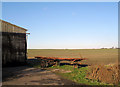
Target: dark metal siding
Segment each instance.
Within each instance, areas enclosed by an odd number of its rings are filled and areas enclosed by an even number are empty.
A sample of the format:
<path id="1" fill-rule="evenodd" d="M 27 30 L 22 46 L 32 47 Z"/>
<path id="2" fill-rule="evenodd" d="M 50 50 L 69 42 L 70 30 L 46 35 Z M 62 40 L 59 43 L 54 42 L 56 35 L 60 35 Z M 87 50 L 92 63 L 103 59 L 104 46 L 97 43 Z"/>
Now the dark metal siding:
<path id="1" fill-rule="evenodd" d="M 16 33 L 6 32 L 2 32 L 2 65 L 5 66 L 12 66 L 24 64 L 26 63 L 27 55 L 26 57 L 27 49 L 26 34 L 24 33 Z"/>

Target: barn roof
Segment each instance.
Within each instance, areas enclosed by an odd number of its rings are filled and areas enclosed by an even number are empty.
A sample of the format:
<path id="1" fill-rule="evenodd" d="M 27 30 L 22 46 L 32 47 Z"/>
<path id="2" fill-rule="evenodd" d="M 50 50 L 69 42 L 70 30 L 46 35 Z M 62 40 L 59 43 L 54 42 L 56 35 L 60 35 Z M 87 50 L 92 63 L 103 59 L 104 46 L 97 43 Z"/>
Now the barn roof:
<path id="1" fill-rule="evenodd" d="M 13 26 L 16 27 L 17 27 L 26 31 L 28 30 L 26 29 L 21 27 L 14 24 L 8 22 L 0 19 L 0 21 L 1 21 L 8 24 Z"/>

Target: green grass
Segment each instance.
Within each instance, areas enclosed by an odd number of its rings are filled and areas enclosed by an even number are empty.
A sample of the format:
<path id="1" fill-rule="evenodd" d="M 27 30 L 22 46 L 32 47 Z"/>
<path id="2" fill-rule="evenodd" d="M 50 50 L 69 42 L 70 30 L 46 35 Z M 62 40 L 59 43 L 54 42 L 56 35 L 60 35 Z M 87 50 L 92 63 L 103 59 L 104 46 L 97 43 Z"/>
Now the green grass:
<path id="1" fill-rule="evenodd" d="M 78 58 L 78 57 L 80 58 L 81 56 L 85 58 L 88 58 L 87 62 L 86 60 L 85 62 L 89 64 L 103 64 L 116 63 L 118 60 L 118 49 L 28 49 L 28 57 L 40 56 L 55 57 L 60 57 L 69 58 L 67 57 L 72 58 L 70 57 Z"/>
<path id="2" fill-rule="evenodd" d="M 91 80 L 85 78 L 86 74 L 87 70 L 88 72 L 88 67 L 84 67 L 77 69 L 78 68 L 73 69 L 73 66 L 65 65 L 63 66 L 53 66 L 49 68 L 52 69 L 59 69 L 70 70 L 73 72 L 65 73 L 57 72 L 56 74 L 60 75 L 65 78 L 73 81 L 81 84 L 92 85 L 109 85 L 107 84 L 98 82 L 94 80 L 95 81 Z"/>

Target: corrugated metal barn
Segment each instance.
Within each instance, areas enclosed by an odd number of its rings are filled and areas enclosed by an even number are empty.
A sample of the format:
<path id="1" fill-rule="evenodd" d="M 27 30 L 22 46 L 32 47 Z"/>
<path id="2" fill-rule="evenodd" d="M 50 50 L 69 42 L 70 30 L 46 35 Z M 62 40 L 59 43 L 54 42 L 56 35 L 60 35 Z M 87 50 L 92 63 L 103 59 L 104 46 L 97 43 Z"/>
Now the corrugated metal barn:
<path id="1" fill-rule="evenodd" d="M 1 35 L 2 39 L 2 64 L 3 68 L 5 66 L 12 66 L 21 65 L 25 64 L 27 59 L 27 54 L 26 56 L 27 52 L 27 47 L 26 32 L 28 30 L 23 28 L 10 23 L 2 20 L 0 20 L 2 25 L 2 30 L 0 32 L 2 32 L 2 37 Z"/>

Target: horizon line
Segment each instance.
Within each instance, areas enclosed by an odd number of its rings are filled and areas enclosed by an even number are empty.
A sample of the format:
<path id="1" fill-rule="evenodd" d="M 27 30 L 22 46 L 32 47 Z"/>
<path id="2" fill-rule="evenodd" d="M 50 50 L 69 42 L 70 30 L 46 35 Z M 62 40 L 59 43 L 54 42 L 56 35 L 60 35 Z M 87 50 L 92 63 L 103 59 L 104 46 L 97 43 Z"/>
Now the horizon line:
<path id="1" fill-rule="evenodd" d="M 26 49 L 110 49 L 113 48 L 111 49 L 119 48 L 120 48 L 120 47 L 114 46 L 110 47 L 104 47 L 92 48 L 29 48 L 29 47 Z"/>

